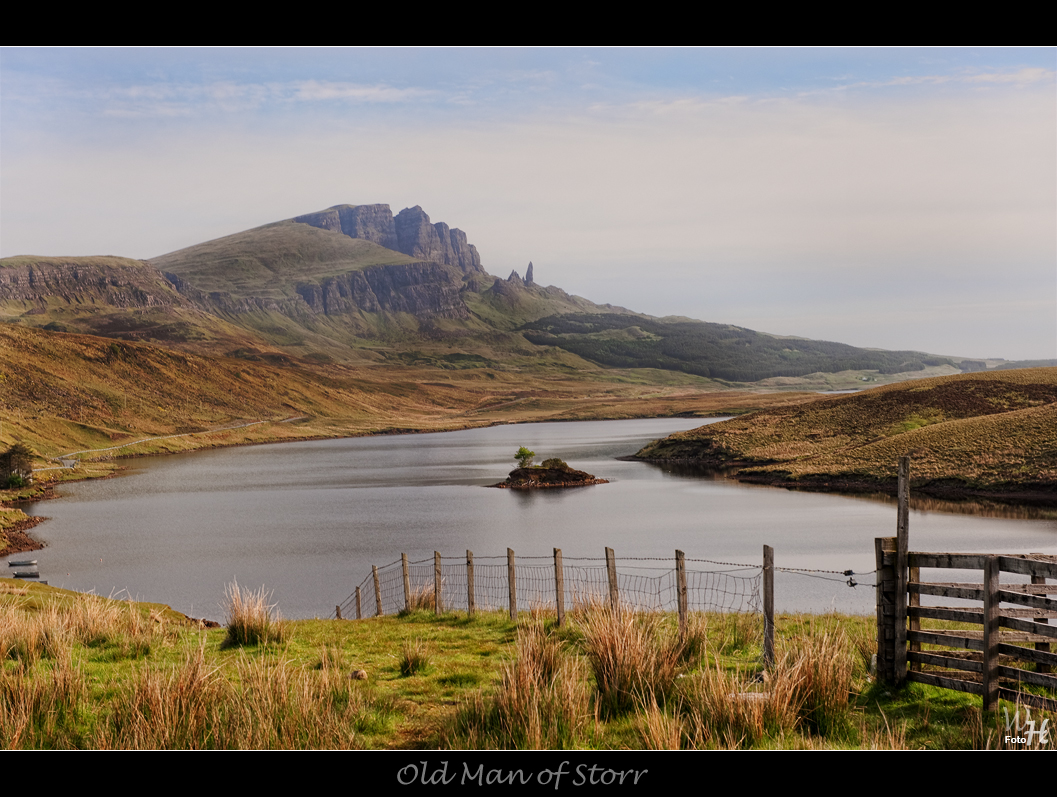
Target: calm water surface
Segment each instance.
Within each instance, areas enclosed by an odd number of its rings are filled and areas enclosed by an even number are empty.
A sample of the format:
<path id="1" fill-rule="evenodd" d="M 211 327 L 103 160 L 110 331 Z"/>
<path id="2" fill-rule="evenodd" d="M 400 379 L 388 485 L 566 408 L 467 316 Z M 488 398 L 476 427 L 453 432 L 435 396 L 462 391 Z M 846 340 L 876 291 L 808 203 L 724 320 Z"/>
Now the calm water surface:
<path id="1" fill-rule="evenodd" d="M 49 546 L 36 554 L 42 577 L 55 586 L 166 603 L 192 616 L 223 620 L 223 588 L 235 577 L 242 586 L 269 588 L 285 617 L 328 616 L 375 565 L 391 563 L 404 551 L 413 559 L 443 554 L 503 555 L 509 546 L 520 556 L 548 555 L 559 546 L 566 557 L 601 556 L 608 545 L 621 557 L 673 557 L 677 547 L 689 557 L 758 564 L 763 543 L 774 546 L 777 566 L 863 572 L 859 588 L 848 588 L 840 576 L 777 575 L 776 604 L 779 611 L 873 611 L 873 538 L 895 535 L 895 506 L 890 502 L 743 485 L 614 458 L 636 452 L 647 441 L 702 424 L 700 419 L 655 419 L 504 426 L 447 433 L 285 443 L 132 460 L 126 476 L 63 486 L 63 498 L 34 505 L 26 511 L 51 517 L 34 532 Z M 919 511 L 911 512 L 912 549 L 1057 554 L 1057 521 L 990 518 Z M 555 455 L 612 483 L 579 489 L 526 492 L 483 488 L 504 479 L 521 444 L 538 453 L 537 461 Z"/>

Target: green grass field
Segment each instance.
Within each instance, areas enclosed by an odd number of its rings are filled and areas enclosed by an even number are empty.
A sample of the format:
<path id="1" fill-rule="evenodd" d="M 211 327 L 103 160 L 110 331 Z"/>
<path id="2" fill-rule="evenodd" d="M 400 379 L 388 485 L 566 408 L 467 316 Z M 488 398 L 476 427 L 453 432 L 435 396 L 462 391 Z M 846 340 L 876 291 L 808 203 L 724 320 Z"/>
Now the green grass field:
<path id="1" fill-rule="evenodd" d="M 766 674 L 760 666 L 760 618 L 748 615 L 695 615 L 686 638 L 680 641 L 671 615 L 616 615 L 598 608 L 573 612 L 562 629 L 544 612 L 523 613 L 517 625 L 500 613 L 434 615 L 428 611 L 360 621 L 282 621 L 270 615 L 266 596 L 244 593 L 229 626 L 269 628 L 248 645 L 231 628 L 204 628 L 161 605 L 114 601 L 0 578 L 0 745 L 4 748 L 262 748 L 457 749 L 878 748 L 946 749 L 1000 747 L 1004 729 L 999 716 L 981 714 L 977 697 L 915 685 L 896 692 L 874 683 L 867 672 L 875 633 L 872 618 L 831 615 L 778 617 L 776 625 L 777 665 Z"/>

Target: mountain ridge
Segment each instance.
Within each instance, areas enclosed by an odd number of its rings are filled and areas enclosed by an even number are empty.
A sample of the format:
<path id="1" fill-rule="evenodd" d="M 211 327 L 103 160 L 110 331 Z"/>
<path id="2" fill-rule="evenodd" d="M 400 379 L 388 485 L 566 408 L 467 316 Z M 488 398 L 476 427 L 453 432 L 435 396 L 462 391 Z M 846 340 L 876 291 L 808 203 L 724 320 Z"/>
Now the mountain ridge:
<path id="1" fill-rule="evenodd" d="M 290 357 L 378 364 L 413 351 L 434 358 L 456 353 L 530 368 L 535 357 L 587 372 L 596 369 L 661 369 L 728 383 L 795 378 L 817 373 L 862 372 L 861 380 L 887 382 L 908 374 L 924 376 L 958 372 L 957 359 L 912 352 L 890 352 L 782 336 L 688 319 L 650 317 L 622 307 L 601 305 L 536 282 L 536 267 L 530 262 L 523 276 L 514 269 L 506 279 L 488 273 L 477 250 L 461 229 L 433 221 L 418 204 L 394 214 L 388 204 L 342 204 L 224 236 L 142 261 L 99 258 L 10 258 L 0 263 L 0 313 L 10 321 L 49 329 L 101 334 L 235 356 Z"/>

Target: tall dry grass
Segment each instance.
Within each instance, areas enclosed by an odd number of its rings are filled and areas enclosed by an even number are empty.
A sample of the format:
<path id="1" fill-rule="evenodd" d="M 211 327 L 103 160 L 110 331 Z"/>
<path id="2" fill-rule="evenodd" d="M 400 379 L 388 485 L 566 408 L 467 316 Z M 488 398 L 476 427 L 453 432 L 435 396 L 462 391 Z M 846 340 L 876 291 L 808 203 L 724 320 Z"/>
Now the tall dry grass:
<path id="1" fill-rule="evenodd" d="M 271 594 L 262 587 L 256 591 L 240 588 L 234 580 L 226 589 L 228 645 L 232 646 L 280 643 L 286 639 L 287 630 L 276 609 L 276 605 L 269 602 Z"/>
<path id="2" fill-rule="evenodd" d="M 634 613 L 623 609 L 614 609 L 595 605 L 576 612 L 576 623 L 583 636 L 588 663 L 594 677 L 599 708 L 603 714 L 614 715 L 632 711 L 644 701 L 652 698 L 663 703 L 671 696 L 686 648 L 684 643 L 672 629 L 666 628 L 662 615 Z"/>
<path id="3" fill-rule="evenodd" d="M 310 669 L 299 667 L 284 658 L 276 662 L 243 654 L 237 664 L 237 678 L 231 681 L 205 662 L 202 648 L 186 658 L 185 663 L 166 672 L 144 667 L 114 700 L 108 721 L 97 726 L 92 746 L 104 749 L 345 749 L 361 747 L 360 734 L 383 726 L 394 711 L 390 702 L 376 699 L 370 686 L 352 680 L 339 668 Z"/>
<path id="4" fill-rule="evenodd" d="M 776 669 L 777 676 L 793 683 L 798 716 L 812 734 L 831 735 L 846 730 L 850 724 L 849 710 L 851 703 L 855 662 L 850 643 L 842 631 L 802 637 L 796 640 L 795 646 L 784 650 Z"/>
<path id="5" fill-rule="evenodd" d="M 23 671 L 0 668 L 0 747 L 5 749 L 22 748 L 71 748 L 84 746 L 82 723 L 88 689 L 83 673 L 73 662 L 69 649 L 65 649 L 56 654 L 49 668 L 30 677 Z"/>
<path id="6" fill-rule="evenodd" d="M 424 585 L 413 589 L 410 591 L 410 601 L 408 605 L 398 613 L 401 616 L 406 616 L 411 612 L 421 610 L 434 611 L 435 607 L 435 588 L 431 585 Z"/>
<path id="7" fill-rule="evenodd" d="M 78 600 L 65 604 L 53 603 L 39 610 L 29 611 L 10 604 L 0 607 L 0 661 L 12 660 L 22 667 L 31 667 L 40 659 L 57 659 L 76 642 L 91 647 L 109 647 L 111 658 L 138 658 L 148 654 L 152 646 L 170 638 L 172 631 L 158 614 L 147 616 L 129 602 L 109 600 L 87 594 Z"/>
<path id="8" fill-rule="evenodd" d="M 591 702 L 583 664 L 579 657 L 566 655 L 560 638 L 547 632 L 539 623 L 518 629 L 518 657 L 503 670 L 500 681 L 489 698 L 480 691 L 458 712 L 446 740 L 447 746 L 486 749 L 567 749 L 581 746 L 589 734 L 592 720 Z"/>

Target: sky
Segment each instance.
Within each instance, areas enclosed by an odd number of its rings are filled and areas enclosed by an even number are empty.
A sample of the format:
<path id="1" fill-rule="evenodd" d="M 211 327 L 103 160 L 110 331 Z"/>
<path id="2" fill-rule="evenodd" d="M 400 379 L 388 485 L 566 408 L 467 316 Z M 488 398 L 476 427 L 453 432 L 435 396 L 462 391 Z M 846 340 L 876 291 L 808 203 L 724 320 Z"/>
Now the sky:
<path id="1" fill-rule="evenodd" d="M 144 259 L 253 227 L 339 204 L 389 204 L 395 212 L 418 204 L 436 221 L 465 230 L 488 271 L 504 277 L 533 261 L 536 282 L 655 316 L 684 316 L 788 335 L 948 355 L 1018 359 L 1057 358 L 1057 48 L 596 48 L 198 49 L 4 48 L 0 50 L 0 256 L 109 254 Z"/>

